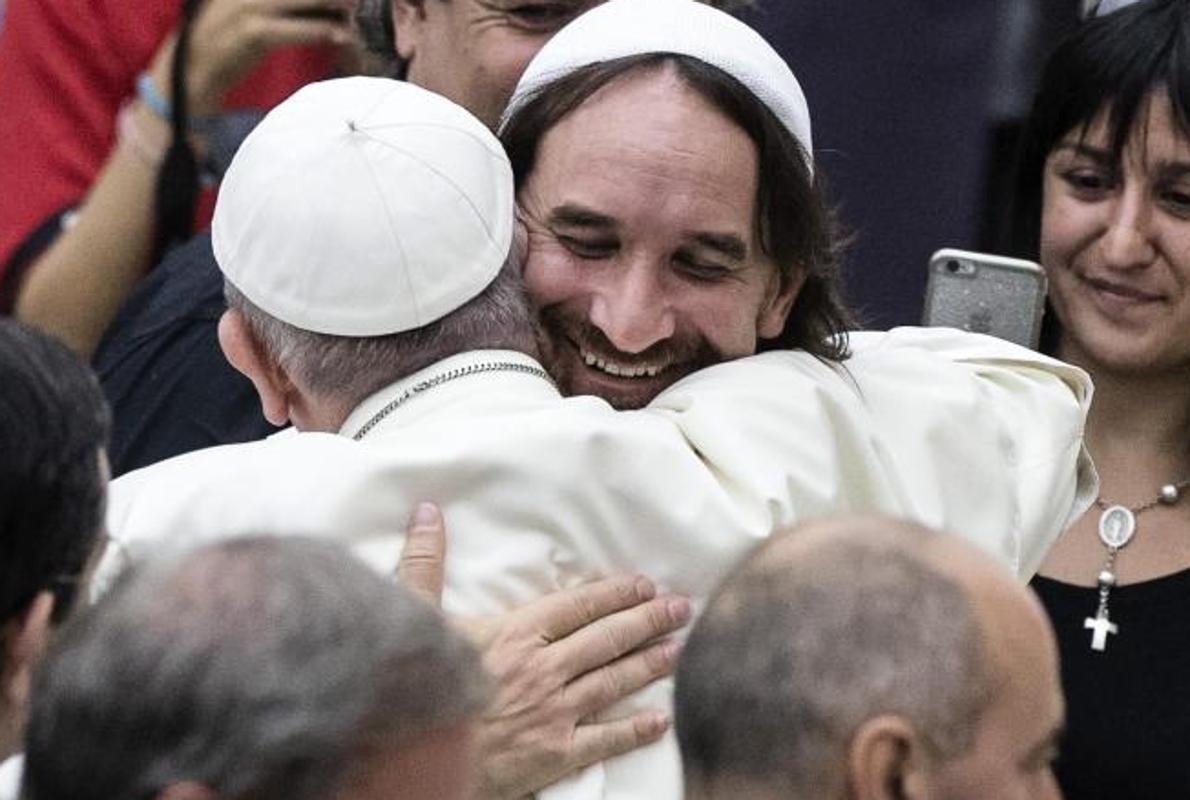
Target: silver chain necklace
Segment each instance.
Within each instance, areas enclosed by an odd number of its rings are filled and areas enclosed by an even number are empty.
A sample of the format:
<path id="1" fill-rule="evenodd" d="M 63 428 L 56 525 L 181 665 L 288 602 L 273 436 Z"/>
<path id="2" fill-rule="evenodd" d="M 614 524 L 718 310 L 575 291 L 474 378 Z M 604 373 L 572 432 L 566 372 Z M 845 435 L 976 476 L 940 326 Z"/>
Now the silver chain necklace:
<path id="1" fill-rule="evenodd" d="M 461 378 L 480 374 L 500 371 L 521 373 L 536 376 L 553 383 L 548 374 L 540 367 L 522 363 L 504 361 L 465 365 L 443 372 L 422 380 L 405 389 L 400 395 L 388 403 L 369 419 L 351 438 L 356 441 L 363 439 L 376 425 L 399 407 L 417 395 L 448 382 Z"/>
<path id="2" fill-rule="evenodd" d="M 1131 542 L 1136 531 L 1136 518 L 1141 514 L 1159 505 L 1172 506 L 1180 500 L 1182 490 L 1190 486 L 1190 477 L 1181 481 L 1164 485 L 1154 499 L 1133 507 L 1109 503 L 1100 497 L 1095 498 L 1095 505 L 1102 510 L 1098 525 L 1098 536 L 1107 550 L 1106 564 L 1098 576 L 1098 607 L 1094 617 L 1086 617 L 1083 628 L 1092 631 L 1091 649 L 1100 652 L 1105 652 L 1108 634 L 1119 634 L 1119 625 L 1110 621 L 1108 602 L 1111 590 L 1118 583 L 1114 569 L 1118 552 Z"/>

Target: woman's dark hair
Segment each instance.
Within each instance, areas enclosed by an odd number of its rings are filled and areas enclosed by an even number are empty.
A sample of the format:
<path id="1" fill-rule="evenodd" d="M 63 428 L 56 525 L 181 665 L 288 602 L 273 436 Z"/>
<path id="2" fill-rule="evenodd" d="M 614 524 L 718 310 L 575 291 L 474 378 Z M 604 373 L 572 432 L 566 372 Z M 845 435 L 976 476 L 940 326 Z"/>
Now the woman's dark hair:
<path id="1" fill-rule="evenodd" d="M 93 372 L 60 342 L 14 320 L 0 318 L 0 622 L 6 621 L 26 608 L 39 592 L 49 590 L 56 594 L 55 618 L 60 618 L 72 605 L 73 593 L 101 531 L 107 484 L 100 471 L 99 452 L 107 444 L 111 423 L 108 407 Z"/>
<path id="2" fill-rule="evenodd" d="M 533 170 L 543 135 L 601 88 L 627 74 L 672 65 L 680 77 L 693 89 L 747 133 L 757 147 L 759 163 L 756 229 L 762 249 L 778 266 L 785 281 L 800 267 L 806 276 L 781 336 L 760 342 L 760 350 L 797 347 L 829 361 L 847 358 L 846 331 L 853 327 L 852 318 L 841 299 L 838 256 L 839 242 L 833 215 L 810 171 L 807 155 L 797 139 L 753 93 L 726 72 L 691 57 L 665 53 L 653 53 L 610 60 L 583 67 L 548 84 L 516 110 L 502 130 L 501 139 L 509 155 L 517 185 L 521 186 Z"/>
<path id="3" fill-rule="evenodd" d="M 1040 244 L 1043 174 L 1048 155 L 1067 133 L 1077 130 L 1082 137 L 1102 114 L 1106 114 L 1108 141 L 1113 160 L 1118 164 L 1130 136 L 1146 118 L 1147 102 L 1154 92 L 1163 91 L 1170 102 L 1173 118 L 1181 133 L 1190 139 L 1190 0 L 1144 0 L 1115 12 L 1089 20 L 1059 44 L 1046 63 L 1041 83 L 1022 137 L 1016 170 L 1012 230 L 1012 250 L 1021 257 L 1037 258 Z M 1054 315 L 1048 312 L 1042 335 L 1042 350 L 1052 353 L 1060 333 Z"/>

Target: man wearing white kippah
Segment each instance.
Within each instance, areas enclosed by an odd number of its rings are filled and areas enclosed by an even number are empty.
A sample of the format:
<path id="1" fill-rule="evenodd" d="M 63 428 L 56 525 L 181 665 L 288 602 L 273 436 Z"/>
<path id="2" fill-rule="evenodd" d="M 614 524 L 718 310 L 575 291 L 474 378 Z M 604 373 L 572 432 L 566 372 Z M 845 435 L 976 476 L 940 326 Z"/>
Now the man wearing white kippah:
<path id="1" fill-rule="evenodd" d="M 896 360 L 896 375 L 861 353 L 846 372 L 805 352 L 781 351 L 708 368 L 676 384 L 642 412 L 618 413 L 596 397 L 561 398 L 533 356 L 533 327 L 516 281 L 511 168 L 491 134 L 460 108 L 410 86 L 364 78 L 309 86 L 274 111 L 246 142 L 226 178 L 216 214 L 214 247 L 228 283 L 230 306 L 219 332 L 229 359 L 253 379 L 268 417 L 305 430 L 261 442 L 192 453 L 126 476 L 113 484 L 107 575 L 154 546 L 160 536 L 202 541 L 237 531 L 279 531 L 344 539 L 379 569 L 393 568 L 393 542 L 415 502 L 428 496 L 442 503 L 451 527 L 451 567 L 446 596 L 448 610 L 495 613 L 537 596 L 612 571 L 643 569 L 671 589 L 702 598 L 727 562 L 780 524 L 841 511 L 884 511 L 963 531 L 1025 575 L 1031 572 L 1046 542 L 1088 499 L 1077 466 L 1087 383 L 1080 373 L 1044 359 L 974 341 L 965 353 L 939 355 L 924 345 Z M 547 792 L 572 797 L 679 797 L 679 768 L 671 739 L 632 758 L 606 762 Z M 930 385 L 933 414 L 900 425 L 879 408 L 914 382 Z M 1005 440 L 1015 448 L 1011 460 L 988 468 L 977 457 Z M 1031 417 L 1050 432 L 1017 436 L 1020 417 Z M 674 0 L 670 11 L 683 15 L 696 5 Z"/>

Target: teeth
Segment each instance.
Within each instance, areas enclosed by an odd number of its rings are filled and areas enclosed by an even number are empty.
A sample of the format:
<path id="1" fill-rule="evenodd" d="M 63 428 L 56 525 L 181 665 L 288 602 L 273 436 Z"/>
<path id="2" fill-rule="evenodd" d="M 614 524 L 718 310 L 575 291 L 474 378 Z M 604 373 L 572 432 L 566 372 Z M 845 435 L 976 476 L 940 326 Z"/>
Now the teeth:
<path id="1" fill-rule="evenodd" d="M 594 367 L 610 375 L 618 377 L 637 378 L 646 376 L 655 377 L 664 368 L 660 366 L 645 366 L 635 367 L 621 366 L 606 360 L 586 351 L 580 351 L 581 358 L 588 367 Z"/>

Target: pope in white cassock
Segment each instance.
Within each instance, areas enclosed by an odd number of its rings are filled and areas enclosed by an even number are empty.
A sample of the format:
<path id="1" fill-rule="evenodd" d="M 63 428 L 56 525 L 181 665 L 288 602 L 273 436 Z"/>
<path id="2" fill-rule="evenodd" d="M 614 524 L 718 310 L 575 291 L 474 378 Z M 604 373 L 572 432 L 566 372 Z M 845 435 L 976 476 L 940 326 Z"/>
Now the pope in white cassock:
<path id="1" fill-rule="evenodd" d="M 511 170 L 498 142 L 483 125 L 452 103 L 408 84 L 356 77 L 309 86 L 275 109 L 242 146 L 223 183 L 212 229 L 216 256 L 228 282 L 229 311 L 220 328 L 228 358 L 254 380 L 269 418 L 291 420 L 300 431 L 180 456 L 113 481 L 109 517 L 112 541 L 100 569 L 100 583 L 153 548 L 252 532 L 332 537 L 348 544 L 379 570 L 394 570 L 402 532 L 414 503 L 427 498 L 441 504 L 451 533 L 446 608 L 457 613 L 495 613 L 608 572 L 639 571 L 700 603 L 726 567 L 777 526 L 837 512 L 879 512 L 902 516 L 968 537 L 1028 579 L 1059 532 L 1092 502 L 1094 478 L 1080 446 L 1091 386 L 1082 371 L 994 339 L 940 329 L 853 334 L 851 359 L 835 365 L 798 352 L 772 352 L 717 365 L 680 380 L 640 411 L 618 412 L 596 397 L 562 398 L 534 357 L 534 327 L 518 281 Z M 545 791 L 542 796 L 680 798 L 680 764 L 672 736 L 656 745 L 591 768 Z M 670 689 L 664 681 L 640 702 L 656 704 Z"/>

